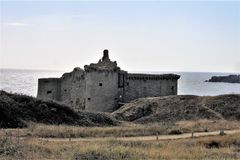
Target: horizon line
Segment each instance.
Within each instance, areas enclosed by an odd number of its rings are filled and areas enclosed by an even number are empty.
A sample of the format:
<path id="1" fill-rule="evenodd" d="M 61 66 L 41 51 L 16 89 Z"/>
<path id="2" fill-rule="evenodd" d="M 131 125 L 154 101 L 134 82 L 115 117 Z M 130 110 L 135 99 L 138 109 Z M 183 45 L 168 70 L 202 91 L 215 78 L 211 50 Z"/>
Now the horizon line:
<path id="1" fill-rule="evenodd" d="M 154 72 L 158 73 L 161 72 L 171 72 L 188 73 L 231 73 L 240 74 L 240 72 L 236 71 L 178 71 L 180 70 L 176 71 L 175 69 L 175 71 L 171 70 L 158 70 L 160 71 L 152 70 L 130 70 L 126 72 L 131 73 L 144 73 L 151 72 L 155 73 Z M 70 71 L 64 70 L 48 69 L 37 69 L 21 68 L 1 68 L 0 66 L 0 70 L 17 70 L 34 71 L 41 71 L 58 72 L 71 72 L 73 69 Z"/>

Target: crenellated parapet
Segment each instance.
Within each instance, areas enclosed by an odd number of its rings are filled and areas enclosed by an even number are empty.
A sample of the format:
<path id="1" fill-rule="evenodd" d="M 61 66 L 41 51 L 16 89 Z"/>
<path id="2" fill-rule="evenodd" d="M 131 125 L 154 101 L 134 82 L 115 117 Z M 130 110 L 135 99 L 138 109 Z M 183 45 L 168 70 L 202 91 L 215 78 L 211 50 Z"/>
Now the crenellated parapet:
<path id="1" fill-rule="evenodd" d="M 127 75 L 127 79 L 130 80 L 161 80 L 165 79 L 172 80 L 177 80 L 181 77 L 179 75 L 173 74 L 164 74 L 160 75 L 152 74 L 140 74 L 130 73 L 128 74 Z"/>

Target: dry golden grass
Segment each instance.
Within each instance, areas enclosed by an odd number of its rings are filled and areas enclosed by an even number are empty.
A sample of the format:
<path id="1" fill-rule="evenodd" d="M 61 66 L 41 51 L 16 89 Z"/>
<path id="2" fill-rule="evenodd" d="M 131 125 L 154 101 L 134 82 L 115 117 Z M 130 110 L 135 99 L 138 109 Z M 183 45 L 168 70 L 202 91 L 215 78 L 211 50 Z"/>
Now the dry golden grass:
<path id="1" fill-rule="evenodd" d="M 55 126 L 37 125 L 32 128 L 28 128 L 28 135 L 32 134 L 33 136 L 42 137 L 65 137 L 63 138 L 70 137 L 74 138 L 79 137 L 120 137 L 135 136 L 156 135 L 156 133 L 161 134 L 165 134 L 174 127 L 174 125 L 164 124 L 141 125 L 137 124 L 133 124 L 127 123 L 129 124 L 124 124 L 120 126 L 114 127 L 85 127 L 65 126 L 66 125 Z"/>
<path id="2" fill-rule="evenodd" d="M 169 140 L 159 141 L 161 140 L 147 141 L 120 141 L 113 137 L 154 135 L 157 133 L 159 134 L 168 134 L 173 131 L 180 130 L 181 132 L 204 131 L 210 131 L 224 129 L 240 129 L 239 121 L 222 121 L 200 120 L 198 121 L 182 121 L 175 124 L 163 123 L 147 124 L 147 125 L 128 123 L 115 127 L 80 127 L 60 125 L 60 126 L 53 125 L 33 124 L 28 128 L 24 129 L 14 129 L 0 130 L 0 159 L 80 159 L 123 160 L 135 159 L 138 160 L 145 159 L 149 160 L 154 159 L 200 159 L 240 159 L 240 134 L 206 137 L 190 139 Z M 102 139 L 98 141 L 48 141 L 34 138 L 36 137 L 57 137 L 61 138 L 76 137 L 112 137 L 107 139 Z"/>
<path id="3" fill-rule="evenodd" d="M 124 123 L 120 126 L 110 127 L 85 127 L 62 125 L 55 125 L 33 124 L 29 125 L 29 127 L 25 129 L 12 129 L 0 130 L 0 135 L 4 135 L 11 136 L 11 135 L 23 137 L 48 137 L 67 138 L 72 137 L 70 138 L 89 137 L 120 137 L 141 136 L 164 135 L 169 134 L 178 133 L 204 132 L 221 130 L 240 129 L 240 121 L 230 121 L 220 120 L 216 121 L 212 120 L 198 120 L 196 121 L 180 121 L 176 123 L 164 123 L 142 124 L 128 123 Z"/>
<path id="4" fill-rule="evenodd" d="M 193 132 L 191 131 L 197 132 L 201 132 L 212 131 L 221 130 L 221 129 L 225 130 L 236 129 L 240 129 L 240 121 L 235 121 L 217 120 L 213 120 L 201 119 L 203 120 L 189 121 L 179 121 L 174 124 L 181 129 L 183 133 L 189 132 Z"/>
<path id="5" fill-rule="evenodd" d="M 133 141 L 129 142 L 125 141 L 119 141 L 114 139 L 103 141 L 77 141 L 79 142 L 43 141 L 29 138 L 25 141 L 14 139 L 7 139 L 7 142 L 3 142 L 4 138 L 0 138 L 0 152 L 1 158 L 10 159 L 58 159 L 90 159 L 113 160 L 125 160 L 134 159 L 138 160 L 145 159 L 149 160 L 154 159 L 200 159 L 223 159 L 240 159 L 240 134 L 230 135 L 209 137 L 205 137 L 194 139 L 171 140 L 163 141 Z M 8 152 L 10 147 L 11 152 Z"/>
<path id="6" fill-rule="evenodd" d="M 55 125 L 33 124 L 28 127 L 29 128 L 23 129 L 8 129 L 0 131 L 0 135 L 17 135 L 17 134 L 23 137 L 52 137 L 65 138 L 72 137 L 70 138 L 85 137 L 118 137 L 139 136 L 153 135 L 160 134 L 166 134 L 173 129 L 176 129 L 176 126 L 173 124 L 157 124 L 145 125 L 130 123 L 125 123 L 120 126 L 112 127 L 81 127 L 77 126 L 59 125 Z"/>

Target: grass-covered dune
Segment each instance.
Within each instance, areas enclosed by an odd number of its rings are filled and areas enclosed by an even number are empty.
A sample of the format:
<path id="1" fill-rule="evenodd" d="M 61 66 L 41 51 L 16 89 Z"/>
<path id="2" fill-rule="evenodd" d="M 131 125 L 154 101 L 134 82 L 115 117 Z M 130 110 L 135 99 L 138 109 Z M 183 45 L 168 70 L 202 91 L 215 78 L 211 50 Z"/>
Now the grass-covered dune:
<path id="1" fill-rule="evenodd" d="M 24 95 L 14 94 L 8 93 L 4 91 L 0 91 L 0 128 L 11 128 L 26 127 L 29 122 L 41 123 L 46 124 L 62 124 L 82 126 L 101 126 L 116 125 L 117 121 L 109 115 L 102 113 L 93 113 L 81 111 L 82 112 L 77 112 L 73 110 L 69 107 L 52 101 L 47 101 L 28 96 Z"/>
<path id="2" fill-rule="evenodd" d="M 147 123 L 172 122 L 174 123 L 180 121 L 199 120 L 204 119 L 215 120 L 240 121 L 240 95 L 235 95 L 205 96 L 180 95 L 172 96 L 141 98 L 133 101 L 123 106 L 116 111 L 110 114 L 104 113 L 98 113 L 82 111 L 76 112 L 69 107 L 52 101 L 48 101 L 24 95 L 14 94 L 8 93 L 4 91 L 0 91 L 0 128 L 9 128 L 26 127 L 30 122 L 59 125 L 59 124 L 79 126 L 108 126 L 117 125 L 121 121 L 140 123 Z"/>
<path id="3" fill-rule="evenodd" d="M 123 106 L 112 114 L 114 117 L 120 120 L 143 123 L 162 122 L 173 122 L 187 120 L 212 119 L 212 120 L 216 119 L 225 120 L 240 120 L 240 95 L 232 94 L 227 95 L 213 96 L 204 96 L 182 95 L 158 97 L 141 98 L 131 102 Z"/>

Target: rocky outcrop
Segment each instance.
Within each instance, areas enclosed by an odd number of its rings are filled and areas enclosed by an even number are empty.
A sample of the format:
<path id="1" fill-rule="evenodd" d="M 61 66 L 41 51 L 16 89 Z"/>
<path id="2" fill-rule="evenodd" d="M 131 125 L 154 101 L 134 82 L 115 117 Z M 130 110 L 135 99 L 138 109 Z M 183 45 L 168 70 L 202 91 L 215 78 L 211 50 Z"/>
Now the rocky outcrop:
<path id="1" fill-rule="evenodd" d="M 111 114 L 115 117 L 120 120 L 142 123 L 168 122 L 172 122 L 184 120 L 214 119 L 231 120 L 240 120 L 240 95 L 236 95 L 232 94 L 233 95 L 208 96 L 201 96 L 185 95 L 156 97 L 142 98 L 133 101 L 123 106 L 116 111 Z"/>
<path id="2" fill-rule="evenodd" d="M 226 76 L 215 76 L 211 77 L 212 78 L 206 81 L 207 82 L 219 82 L 234 83 L 240 83 L 240 75 L 230 75 Z"/>

